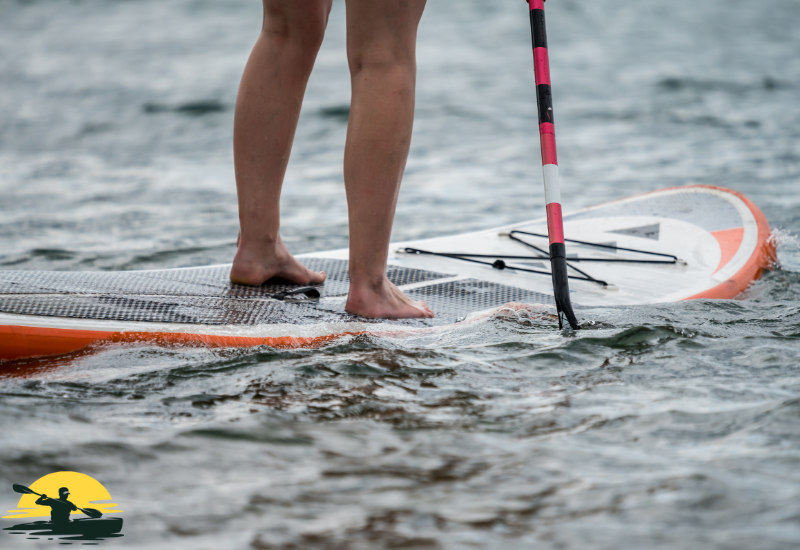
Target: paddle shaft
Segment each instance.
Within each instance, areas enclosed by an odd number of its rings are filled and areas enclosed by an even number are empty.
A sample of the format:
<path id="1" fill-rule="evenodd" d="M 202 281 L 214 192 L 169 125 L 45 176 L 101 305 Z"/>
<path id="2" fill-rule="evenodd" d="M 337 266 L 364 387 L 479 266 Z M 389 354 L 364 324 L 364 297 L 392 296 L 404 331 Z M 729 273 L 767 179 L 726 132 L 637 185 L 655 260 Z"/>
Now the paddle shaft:
<path id="1" fill-rule="evenodd" d="M 564 324 L 563 316 L 573 329 L 578 329 L 579 325 L 572 309 L 569 291 L 558 169 L 547 41 L 544 10 L 544 0 L 528 0 L 533 47 L 534 69 L 536 86 L 542 161 L 552 279 L 560 329 Z"/>
<path id="2" fill-rule="evenodd" d="M 44 496 L 36 492 L 27 487 L 17 484 L 13 484 L 13 490 L 18 493 L 27 494 L 31 494 L 39 496 Z M 102 516 L 102 513 L 97 510 L 93 509 L 88 509 L 76 508 L 88 516 L 94 518 Z"/>

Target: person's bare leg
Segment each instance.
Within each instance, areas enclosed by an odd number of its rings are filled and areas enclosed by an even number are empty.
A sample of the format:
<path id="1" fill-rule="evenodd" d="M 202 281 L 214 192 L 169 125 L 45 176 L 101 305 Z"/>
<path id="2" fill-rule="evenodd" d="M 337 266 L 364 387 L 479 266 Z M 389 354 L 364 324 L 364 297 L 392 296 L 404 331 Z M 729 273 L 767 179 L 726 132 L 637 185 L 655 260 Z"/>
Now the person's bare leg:
<path id="1" fill-rule="evenodd" d="M 346 307 L 349 312 L 375 318 L 400 318 L 433 317 L 433 313 L 424 302 L 412 301 L 387 279 L 385 272 L 391 231 L 401 181 L 410 147 L 414 113 L 416 68 L 415 53 L 417 28 L 425 5 L 425 0 L 346 0 L 347 18 L 347 46 L 352 85 L 352 98 L 345 153 L 344 170 L 349 216 L 350 248 L 350 287 Z"/>
<path id="2" fill-rule="evenodd" d="M 264 0 L 264 20 L 262 30 L 244 70 L 238 94 L 234 118 L 234 159 L 241 229 L 230 277 L 233 282 L 245 284 L 260 284 L 274 276 L 301 284 L 320 283 L 326 276 L 307 269 L 290 255 L 279 235 L 280 217 L 279 203 L 281 190 L 307 82 L 323 37 L 332 0 Z"/>

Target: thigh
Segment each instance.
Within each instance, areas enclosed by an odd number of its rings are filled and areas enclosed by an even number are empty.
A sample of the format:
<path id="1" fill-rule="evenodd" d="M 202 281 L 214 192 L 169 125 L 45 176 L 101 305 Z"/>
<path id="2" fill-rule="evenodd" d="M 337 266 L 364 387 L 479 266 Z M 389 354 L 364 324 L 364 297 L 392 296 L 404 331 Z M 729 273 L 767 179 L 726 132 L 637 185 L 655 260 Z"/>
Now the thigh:
<path id="1" fill-rule="evenodd" d="M 355 54 L 378 53 L 382 51 L 399 55 L 408 55 L 413 59 L 418 25 L 426 4 L 426 0 L 346 0 L 347 36 L 348 53 L 351 57 Z"/>

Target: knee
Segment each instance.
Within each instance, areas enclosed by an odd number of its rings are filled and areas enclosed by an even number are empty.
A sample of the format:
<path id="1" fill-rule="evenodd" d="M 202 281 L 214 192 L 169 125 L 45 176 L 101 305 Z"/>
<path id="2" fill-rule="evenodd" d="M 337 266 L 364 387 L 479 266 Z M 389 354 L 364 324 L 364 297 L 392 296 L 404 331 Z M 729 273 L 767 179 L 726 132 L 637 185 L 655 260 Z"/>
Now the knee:
<path id="1" fill-rule="evenodd" d="M 412 76 L 415 72 L 415 49 L 413 43 L 407 44 L 401 41 L 388 40 L 383 42 L 348 45 L 348 61 L 351 74 L 354 77 L 366 71 L 373 72 L 390 73 L 401 77 L 405 75 Z"/>
<path id="2" fill-rule="evenodd" d="M 314 9 L 300 11 L 286 7 L 282 4 L 273 8 L 267 7 L 262 28 L 262 35 L 276 46 L 291 48 L 301 55 L 315 58 L 323 40 L 330 10 L 330 4 Z"/>

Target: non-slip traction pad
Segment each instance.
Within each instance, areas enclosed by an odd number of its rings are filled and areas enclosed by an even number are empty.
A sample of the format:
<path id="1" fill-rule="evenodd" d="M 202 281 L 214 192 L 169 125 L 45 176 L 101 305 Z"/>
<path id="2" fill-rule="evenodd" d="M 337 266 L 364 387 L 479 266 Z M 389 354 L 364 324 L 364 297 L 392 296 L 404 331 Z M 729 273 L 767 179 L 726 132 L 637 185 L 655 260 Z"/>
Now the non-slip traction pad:
<path id="1" fill-rule="evenodd" d="M 0 312 L 44 316 L 125 321 L 180 323 L 207 325 L 311 324 L 329 322 L 374 321 L 345 313 L 341 308 L 314 301 L 291 302 L 274 299 L 275 295 L 304 286 L 272 281 L 256 287 L 230 283 L 228 277 L 230 266 L 222 266 L 149 271 L 114 272 L 78 272 L 0 271 Z M 403 320 L 396 323 L 427 326 L 453 323 L 470 313 L 490 309 L 511 302 L 553 304 L 552 296 L 509 286 L 472 279 L 438 282 L 404 291 L 413 299 L 426 301 L 437 316 L 431 320 Z M 348 261 L 322 258 L 300 258 L 303 264 L 316 271 L 326 271 L 327 278 L 324 284 L 315 286 L 323 297 L 345 297 L 349 286 Z M 387 273 L 389 279 L 398 286 L 450 278 L 454 275 L 389 265 Z"/>

